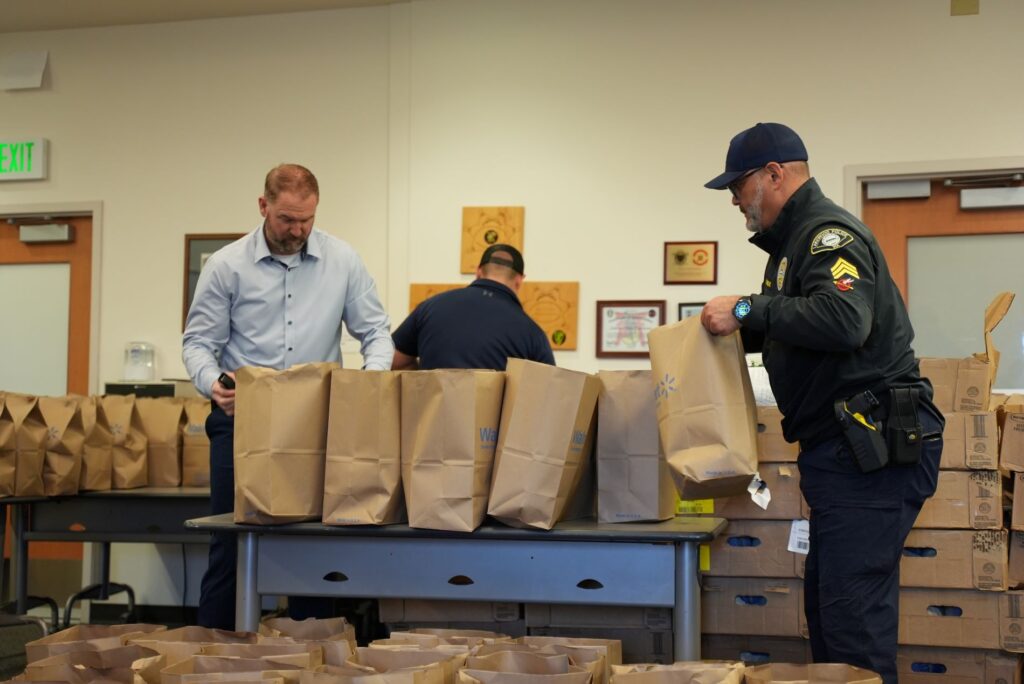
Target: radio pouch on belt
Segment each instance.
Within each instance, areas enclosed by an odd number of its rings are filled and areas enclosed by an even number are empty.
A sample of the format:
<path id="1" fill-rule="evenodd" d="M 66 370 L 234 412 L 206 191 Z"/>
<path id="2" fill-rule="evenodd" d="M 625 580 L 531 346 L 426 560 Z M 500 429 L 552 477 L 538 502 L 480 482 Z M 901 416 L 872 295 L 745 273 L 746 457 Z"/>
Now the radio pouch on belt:
<path id="1" fill-rule="evenodd" d="M 890 404 L 886 427 L 887 445 L 892 463 L 896 465 L 913 465 L 920 461 L 923 440 L 922 435 L 923 429 L 918 416 L 918 404 L 919 390 L 915 388 L 890 388 Z"/>
<path id="2" fill-rule="evenodd" d="M 861 471 L 865 473 L 876 471 L 887 466 L 889 458 L 886 442 L 879 426 L 871 417 L 870 413 L 878 408 L 879 402 L 869 390 L 848 399 L 835 402 L 834 407 L 835 416 L 842 428 L 844 436 Z"/>

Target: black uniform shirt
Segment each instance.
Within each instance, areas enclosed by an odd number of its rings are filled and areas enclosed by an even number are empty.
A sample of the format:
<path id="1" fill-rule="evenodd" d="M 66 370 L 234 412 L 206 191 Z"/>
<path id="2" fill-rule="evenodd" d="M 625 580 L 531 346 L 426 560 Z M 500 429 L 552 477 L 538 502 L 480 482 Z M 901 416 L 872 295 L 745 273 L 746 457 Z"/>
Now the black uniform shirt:
<path id="1" fill-rule="evenodd" d="M 754 235 L 749 241 L 770 254 L 759 295 L 752 295 L 752 310 L 743 323 L 743 338 L 749 352 L 763 342 L 763 360 L 782 415 L 785 439 L 812 444 L 842 432 L 833 415 L 833 403 L 869 389 L 881 400 L 891 386 L 920 387 L 922 401 L 931 402 L 931 386 L 921 379 L 911 343 L 914 335 L 902 297 L 891 277 L 881 249 L 867 226 L 824 196 L 814 178 L 809 180 L 789 199 L 771 229 Z"/>
<path id="2" fill-rule="evenodd" d="M 467 287 L 439 294 L 424 301 L 409 315 L 392 335 L 397 350 L 410 356 L 419 357 L 419 368 L 426 370 L 438 368 L 472 368 L 505 370 L 508 357 L 525 359 L 555 365 L 553 354 L 544 332 L 524 311 L 515 293 L 505 285 L 489 279 L 477 279 Z"/>

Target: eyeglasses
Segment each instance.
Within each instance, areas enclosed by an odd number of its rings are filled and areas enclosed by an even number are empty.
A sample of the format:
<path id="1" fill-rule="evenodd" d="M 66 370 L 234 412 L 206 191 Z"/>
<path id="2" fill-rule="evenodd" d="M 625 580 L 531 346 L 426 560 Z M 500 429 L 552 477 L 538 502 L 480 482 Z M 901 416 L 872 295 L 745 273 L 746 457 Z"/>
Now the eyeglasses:
<path id="1" fill-rule="evenodd" d="M 734 198 L 738 198 L 743 186 L 748 178 L 759 171 L 766 167 L 760 167 L 746 172 L 730 184 L 727 187 Z"/>

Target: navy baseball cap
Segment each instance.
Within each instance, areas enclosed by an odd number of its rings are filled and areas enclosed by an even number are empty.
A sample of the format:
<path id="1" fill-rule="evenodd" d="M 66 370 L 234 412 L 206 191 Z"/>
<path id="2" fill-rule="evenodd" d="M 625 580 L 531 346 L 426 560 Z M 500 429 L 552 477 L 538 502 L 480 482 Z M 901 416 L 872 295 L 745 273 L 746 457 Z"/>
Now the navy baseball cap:
<path id="1" fill-rule="evenodd" d="M 492 263 L 505 266 L 510 268 L 521 275 L 524 275 L 524 260 L 522 255 L 519 250 L 512 246 L 507 244 L 498 243 L 488 247 L 483 253 L 479 265 L 481 267 L 488 263 Z M 499 253 L 506 253 L 511 257 L 510 259 L 503 256 Z"/>
<path id="2" fill-rule="evenodd" d="M 738 178 L 749 171 L 761 168 L 772 162 L 808 161 L 808 154 L 803 142 L 797 133 L 787 126 L 777 123 L 757 123 L 756 125 L 741 132 L 731 139 L 726 160 L 725 171 L 706 183 L 705 187 L 718 190 L 725 189 Z"/>

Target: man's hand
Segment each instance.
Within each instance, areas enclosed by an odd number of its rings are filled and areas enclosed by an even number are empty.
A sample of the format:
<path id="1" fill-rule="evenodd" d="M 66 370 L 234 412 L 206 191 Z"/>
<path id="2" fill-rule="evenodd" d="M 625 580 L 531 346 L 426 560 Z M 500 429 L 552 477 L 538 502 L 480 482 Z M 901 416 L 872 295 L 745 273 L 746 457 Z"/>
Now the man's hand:
<path id="1" fill-rule="evenodd" d="M 211 391 L 213 401 L 223 410 L 226 415 L 230 416 L 234 416 L 235 394 L 235 390 L 226 388 L 218 381 L 214 382 Z M 233 379 L 236 377 L 234 371 L 225 373 Z"/>
<path id="2" fill-rule="evenodd" d="M 701 312 L 701 323 L 712 335 L 727 336 L 740 328 L 740 323 L 733 314 L 733 310 L 741 295 L 724 296 L 716 297 L 707 302 Z"/>

